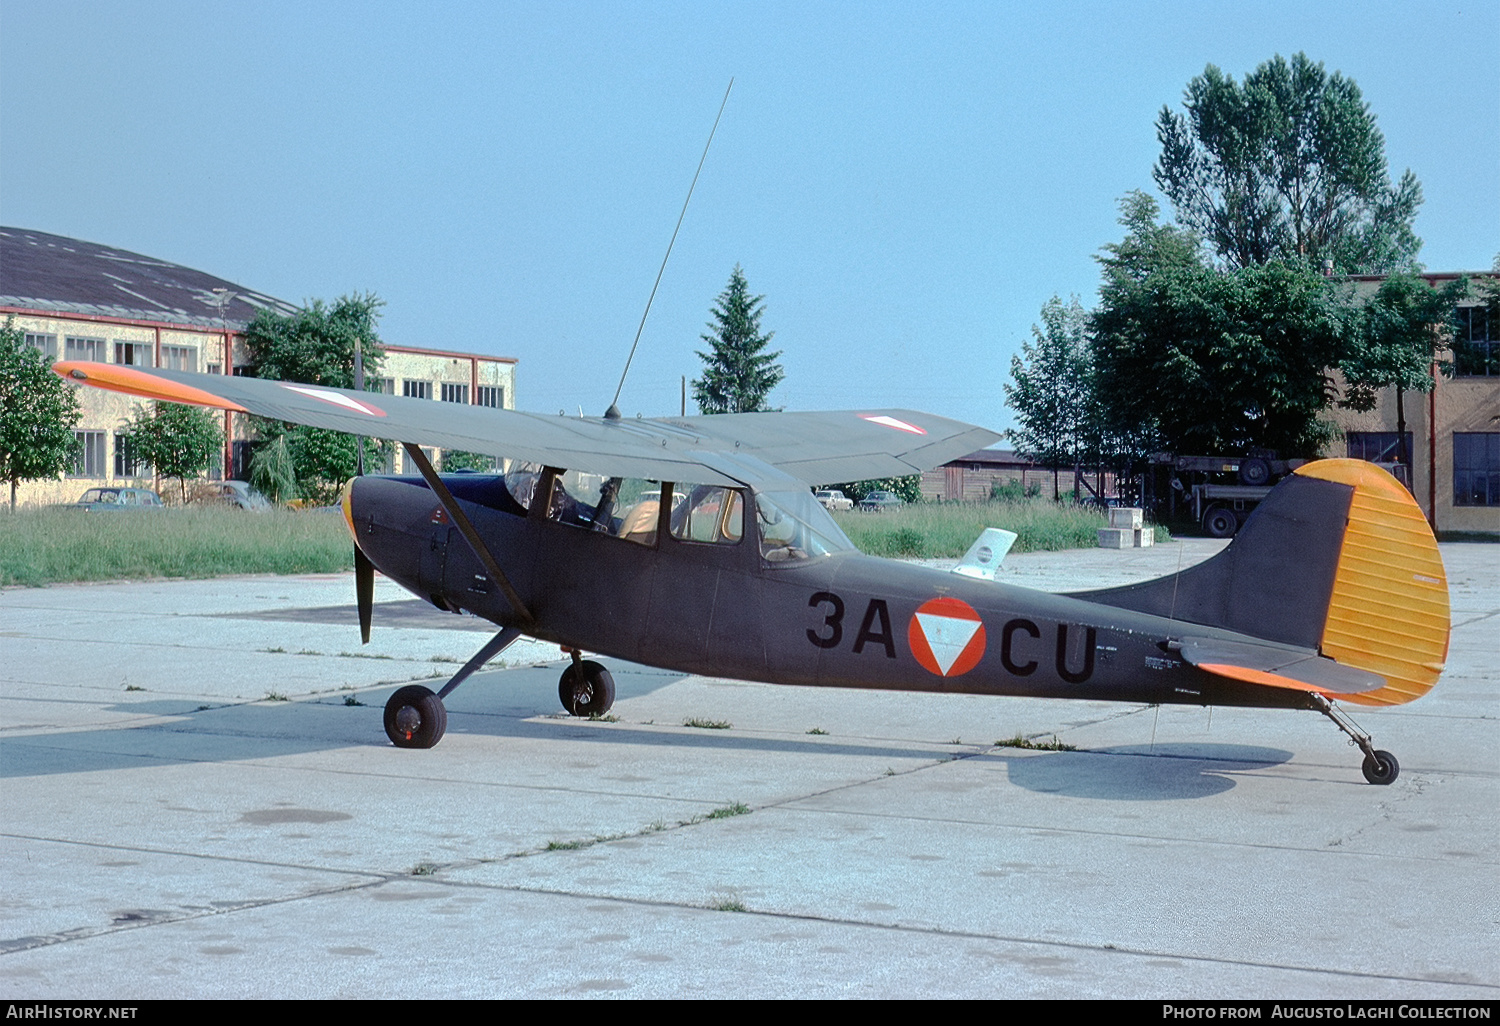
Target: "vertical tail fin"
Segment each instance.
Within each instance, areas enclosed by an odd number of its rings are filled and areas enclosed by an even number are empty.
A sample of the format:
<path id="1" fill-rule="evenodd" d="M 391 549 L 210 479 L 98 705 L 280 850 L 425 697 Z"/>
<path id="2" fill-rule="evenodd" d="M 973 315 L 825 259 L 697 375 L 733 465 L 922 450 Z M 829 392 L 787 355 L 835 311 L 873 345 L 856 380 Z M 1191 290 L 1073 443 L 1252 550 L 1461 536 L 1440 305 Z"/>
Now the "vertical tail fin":
<path id="1" fill-rule="evenodd" d="M 1320 645 L 1322 653 L 1340 662 L 1383 675 L 1388 684 L 1379 690 L 1344 697 L 1346 701 L 1371 705 L 1401 704 L 1422 696 L 1434 686 L 1446 660 L 1450 627 L 1449 597 L 1444 566 L 1430 527 L 1410 493 L 1386 472 L 1367 462 L 1347 459 L 1322 461 L 1302 467 L 1296 473 L 1314 479 L 1351 485 L 1354 489 Z"/>
<path id="2" fill-rule="evenodd" d="M 1363 460 L 1334 459 L 1307 464 L 1283 481 L 1258 507 L 1224 552 L 1179 574 L 1127 587 L 1079 594 L 1075 597 L 1232 631 L 1269 641 L 1315 650 L 1341 664 L 1379 674 L 1387 683 L 1376 690 L 1342 696 L 1345 701 L 1376 706 L 1408 702 L 1431 690 L 1443 668 L 1449 638 L 1449 608 L 1446 576 L 1434 536 L 1413 497 L 1390 474 Z"/>

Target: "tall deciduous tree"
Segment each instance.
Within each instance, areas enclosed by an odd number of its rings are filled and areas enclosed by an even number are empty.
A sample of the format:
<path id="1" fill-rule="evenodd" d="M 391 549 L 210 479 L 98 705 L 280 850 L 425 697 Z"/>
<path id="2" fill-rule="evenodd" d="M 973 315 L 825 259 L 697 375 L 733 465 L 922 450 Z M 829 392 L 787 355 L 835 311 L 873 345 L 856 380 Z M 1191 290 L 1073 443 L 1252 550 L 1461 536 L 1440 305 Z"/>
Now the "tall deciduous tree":
<path id="1" fill-rule="evenodd" d="M 1264 264 L 1220 273 L 1196 258 L 1179 231 L 1155 224 L 1153 203 L 1137 194 L 1125 200 L 1122 221 L 1130 231 L 1123 243 L 1105 248 L 1101 301 L 1091 320 L 1096 392 L 1108 422 L 1140 429 L 1145 442 L 1180 453 L 1233 453 L 1255 448 L 1273 449 L 1288 457 L 1314 455 L 1329 431 L 1318 419 L 1331 394 L 1327 369 L 1338 366 L 1346 352 L 1347 317 L 1325 279 L 1300 262 Z"/>
<path id="2" fill-rule="evenodd" d="M 41 353 L 26 344 L 24 332 L 16 328 L 10 318 L 0 330 L 0 479 L 10 483 L 9 506 L 14 510 L 18 485 L 22 481 L 53 477 L 65 471 L 75 456 L 78 444 L 72 430 L 82 415 L 74 389 L 51 371 Z"/>
<path id="3" fill-rule="evenodd" d="M 708 326 L 713 333 L 700 336 L 709 346 L 709 351 L 696 353 L 704 362 L 703 376 L 692 382 L 694 398 L 702 413 L 709 414 L 765 411 L 768 393 L 784 378 L 784 372 L 776 361 L 781 352 L 764 352 L 774 333 L 761 331 L 764 296 L 751 296 L 741 267 L 736 265 L 726 288 L 719 296 L 712 310 L 713 319 Z"/>
<path id="4" fill-rule="evenodd" d="M 1041 309 L 1042 324 L 1033 326 L 1033 342 L 1023 343 L 1021 355 L 1012 356 L 1011 383 L 1004 384 L 1005 401 L 1015 412 L 1020 427 L 1006 433 L 1018 453 L 1054 472 L 1054 500 L 1059 496 L 1058 471 L 1083 461 L 1091 402 L 1090 357 L 1085 338 L 1087 317 L 1076 296 L 1066 305 L 1055 295 Z"/>
<path id="5" fill-rule="evenodd" d="M 127 431 L 133 452 L 152 466 L 157 476 L 179 479 L 182 501 L 186 503 L 186 480 L 203 474 L 212 464 L 217 453 L 221 451 L 223 436 L 215 414 L 204 408 L 168 402 L 155 402 L 149 407 L 138 405 Z"/>
<path id="6" fill-rule="evenodd" d="M 1319 266 L 1328 259 L 1340 273 L 1382 273 L 1414 269 L 1419 242 L 1412 225 L 1422 198 L 1420 184 L 1408 169 L 1393 186 L 1387 170 L 1383 137 L 1355 82 L 1298 53 L 1289 60 L 1277 56 L 1246 76 L 1242 86 L 1211 64 L 1187 85 L 1183 114 L 1164 106 L 1156 123 L 1162 151 L 1154 173 L 1156 182 L 1172 202 L 1179 222 L 1199 233 L 1231 268 L 1243 268 L 1298 257 Z"/>
<path id="7" fill-rule="evenodd" d="M 383 356 L 377 327 L 382 301 L 373 294 L 343 296 L 330 306 L 317 299 L 292 316 L 261 309 L 245 330 L 244 341 L 259 377 L 344 388 L 354 388 L 356 345 L 361 353 L 367 391 L 379 389 L 378 369 Z M 316 501 L 329 501 L 343 481 L 356 474 L 358 446 L 364 445 L 366 464 L 378 463 L 389 445 L 329 430 L 256 419 L 257 431 L 265 441 L 283 440 L 296 477 L 296 491 Z M 270 472 L 262 466 L 262 478 Z"/>
<path id="8" fill-rule="evenodd" d="M 373 294 L 342 296 L 331 307 L 317 299 L 292 316 L 261 309 L 246 328 L 242 336 L 258 377 L 353 389 L 356 343 L 361 349 L 367 383 L 377 381 L 378 366 L 384 355 L 376 328 L 383 301 Z"/>

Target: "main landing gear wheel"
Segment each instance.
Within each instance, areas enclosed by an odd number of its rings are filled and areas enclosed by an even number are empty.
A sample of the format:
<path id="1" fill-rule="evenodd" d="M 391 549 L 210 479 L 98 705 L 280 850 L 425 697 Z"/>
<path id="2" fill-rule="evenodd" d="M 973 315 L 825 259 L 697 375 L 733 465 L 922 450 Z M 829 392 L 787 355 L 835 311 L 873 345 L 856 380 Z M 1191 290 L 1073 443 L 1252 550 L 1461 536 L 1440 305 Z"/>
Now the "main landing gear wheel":
<path id="1" fill-rule="evenodd" d="M 1362 769 L 1363 775 L 1369 783 L 1379 785 L 1387 785 L 1395 781 L 1399 774 L 1399 763 L 1390 752 L 1382 750 L 1375 750 L 1372 755 L 1367 755 L 1363 762 Z"/>
<path id="2" fill-rule="evenodd" d="M 614 703 L 615 685 L 611 674 L 599 662 L 576 660 L 564 670 L 559 683 L 559 696 L 564 709 L 577 718 L 606 714 Z"/>
<path id="3" fill-rule="evenodd" d="M 387 735 L 395 746 L 405 748 L 430 748 L 436 745 L 446 731 L 446 710 L 440 698 L 428 688 L 420 685 L 408 685 L 397 690 L 388 701 L 384 710 L 384 725 Z"/>

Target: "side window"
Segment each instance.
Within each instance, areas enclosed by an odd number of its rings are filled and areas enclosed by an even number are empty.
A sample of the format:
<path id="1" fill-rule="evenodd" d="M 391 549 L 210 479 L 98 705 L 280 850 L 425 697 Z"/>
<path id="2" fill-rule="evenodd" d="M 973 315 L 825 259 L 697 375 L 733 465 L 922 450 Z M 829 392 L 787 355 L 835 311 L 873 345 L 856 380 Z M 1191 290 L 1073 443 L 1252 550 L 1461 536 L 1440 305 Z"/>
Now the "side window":
<path id="1" fill-rule="evenodd" d="M 656 545 L 662 484 L 652 480 L 602 476 L 574 471 L 567 471 L 555 479 L 547 514 L 548 518 L 557 522 L 587 529 L 647 546 Z"/>
<path id="2" fill-rule="evenodd" d="M 694 487 L 684 500 L 674 509 L 671 521 L 671 533 L 677 540 L 717 544 L 737 544 L 743 535 L 744 501 L 741 491 L 724 487 L 699 485 Z"/>
<path id="3" fill-rule="evenodd" d="M 198 371 L 197 360 L 197 348 L 192 346 L 162 345 L 161 350 L 161 367 L 165 369 L 194 373 Z"/>
<path id="4" fill-rule="evenodd" d="M 1454 506 L 1478 506 L 1500 507 L 1500 432 L 1480 433 L 1465 433 L 1455 432 L 1453 436 Z"/>
<path id="5" fill-rule="evenodd" d="M 106 362 L 106 340 L 99 338 L 91 338 L 67 336 L 65 340 L 65 357 L 69 360 L 80 360 L 98 362 Z"/>

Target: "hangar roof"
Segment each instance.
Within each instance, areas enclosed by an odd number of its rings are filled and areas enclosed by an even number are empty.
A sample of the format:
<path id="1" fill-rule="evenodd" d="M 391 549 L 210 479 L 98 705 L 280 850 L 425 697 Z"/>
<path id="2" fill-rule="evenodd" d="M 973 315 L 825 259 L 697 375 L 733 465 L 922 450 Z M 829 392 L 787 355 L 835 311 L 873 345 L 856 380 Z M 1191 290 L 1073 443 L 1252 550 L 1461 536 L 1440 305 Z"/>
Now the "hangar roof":
<path id="1" fill-rule="evenodd" d="M 85 314 L 214 328 L 220 327 L 220 298 L 214 289 L 224 289 L 231 297 L 223 308 L 223 319 L 231 329 L 242 329 L 262 307 L 284 314 L 296 313 L 295 305 L 197 270 L 113 247 L 26 229 L 0 226 L 0 305 L 52 312 Z"/>

